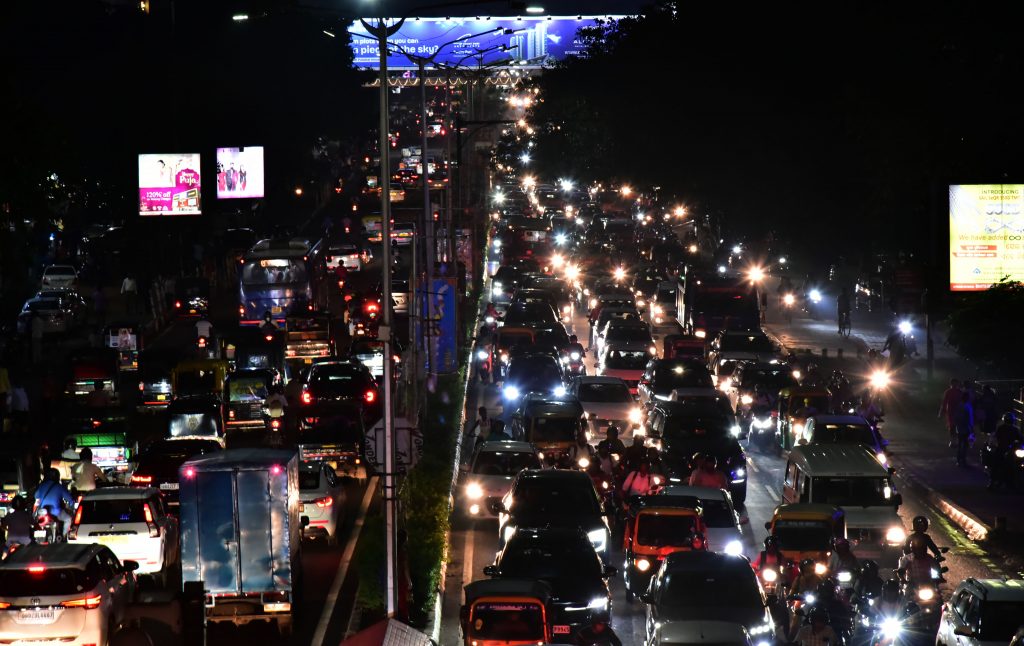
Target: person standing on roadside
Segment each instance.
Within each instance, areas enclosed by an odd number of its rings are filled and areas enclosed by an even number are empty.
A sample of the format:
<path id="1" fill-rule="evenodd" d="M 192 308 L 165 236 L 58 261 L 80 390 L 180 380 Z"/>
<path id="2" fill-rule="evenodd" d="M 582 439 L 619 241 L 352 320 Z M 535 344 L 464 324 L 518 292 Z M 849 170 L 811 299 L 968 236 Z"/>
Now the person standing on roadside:
<path id="1" fill-rule="evenodd" d="M 960 388 L 960 383 L 958 379 L 953 378 L 944 393 L 941 402 L 938 417 L 945 420 L 949 437 L 949 445 L 952 449 L 956 440 L 956 416 L 959 409 L 962 396 L 962 392 Z"/>
<path id="2" fill-rule="evenodd" d="M 137 309 L 138 289 L 138 285 L 133 275 L 130 271 L 123 280 L 120 292 L 125 301 L 125 305 L 126 313 L 135 313 Z"/>
<path id="3" fill-rule="evenodd" d="M 955 426 L 957 442 L 957 457 L 956 461 L 958 466 L 963 467 L 967 466 L 967 456 L 974 427 L 974 411 L 970 399 L 970 394 L 964 391 L 961 396 L 961 404 L 956 414 L 955 421 Z"/>

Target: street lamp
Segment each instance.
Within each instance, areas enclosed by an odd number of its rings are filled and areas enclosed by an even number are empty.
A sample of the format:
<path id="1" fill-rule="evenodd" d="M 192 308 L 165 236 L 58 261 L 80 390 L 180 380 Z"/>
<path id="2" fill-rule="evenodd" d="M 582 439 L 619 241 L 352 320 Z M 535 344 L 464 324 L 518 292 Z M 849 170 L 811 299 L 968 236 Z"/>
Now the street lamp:
<path id="1" fill-rule="evenodd" d="M 625 185 L 621 187 L 620 191 L 622 196 L 624 197 L 628 197 L 632 194 L 632 189 L 629 185 Z"/>
<path id="2" fill-rule="evenodd" d="M 531 160 L 529 153 L 525 152 L 524 152 L 519 157 L 520 161 L 524 164 L 528 164 Z"/>

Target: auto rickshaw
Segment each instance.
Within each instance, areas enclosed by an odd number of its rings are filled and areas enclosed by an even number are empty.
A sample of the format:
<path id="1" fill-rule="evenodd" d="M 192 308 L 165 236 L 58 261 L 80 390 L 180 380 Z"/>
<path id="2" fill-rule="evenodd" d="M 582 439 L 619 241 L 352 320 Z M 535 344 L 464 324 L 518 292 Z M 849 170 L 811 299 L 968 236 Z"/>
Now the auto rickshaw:
<path id="1" fill-rule="evenodd" d="M 831 552 L 833 539 L 846 537 L 845 515 L 842 509 L 831 505 L 804 503 L 785 503 L 776 507 L 771 520 L 765 523 L 765 529 L 775 538 L 781 552 L 787 563 L 792 563 L 791 569 L 782 578 L 788 581 L 796 576 L 799 563 L 805 559 L 815 560 L 817 570 L 823 573 Z"/>
<path id="2" fill-rule="evenodd" d="M 701 508 L 694 504 L 695 499 L 688 496 L 655 495 L 651 496 L 636 496 L 629 501 L 629 513 L 625 525 L 623 548 L 626 564 L 624 579 L 628 595 L 631 599 L 646 591 L 651 578 L 658 570 L 660 562 L 670 554 L 681 551 L 707 550 L 706 529 Z"/>
<path id="3" fill-rule="evenodd" d="M 578 432 L 585 429 L 582 406 L 578 400 L 561 399 L 537 393 L 529 393 L 524 398 L 518 409 L 513 413 L 511 421 L 511 434 L 514 439 L 532 443 L 548 458 L 557 459 L 567 454 L 570 447 L 575 443 Z"/>
<path id="4" fill-rule="evenodd" d="M 270 369 L 277 371 L 283 377 L 285 373 L 285 350 L 286 334 L 284 330 L 267 330 L 256 327 L 239 327 L 222 336 L 224 357 L 232 363 L 235 370 Z"/>
<path id="5" fill-rule="evenodd" d="M 783 451 L 792 449 L 803 432 L 806 419 L 816 414 L 828 414 L 832 412 L 832 394 L 827 388 L 815 386 L 797 386 L 780 390 L 777 404 L 778 408 L 778 425 L 776 433 L 777 443 L 777 452 L 781 455 Z"/>
<path id="6" fill-rule="evenodd" d="M 551 621 L 552 592 L 549 585 L 539 580 L 521 579 L 492 579 L 473 582 L 464 587 L 465 603 L 460 610 L 460 620 L 465 646 L 512 646 L 553 642 L 554 628 Z"/>
<path id="7" fill-rule="evenodd" d="M 686 359 L 690 358 L 704 360 L 706 355 L 705 339 L 699 338 L 693 335 L 673 334 L 664 336 L 663 358 L 668 359 L 672 359 L 677 358 Z"/>
<path id="8" fill-rule="evenodd" d="M 167 409 L 168 423 L 168 430 L 167 437 L 171 439 L 214 439 L 224 444 L 225 438 L 222 401 L 218 397 L 211 395 L 197 395 L 193 396 L 180 397 L 173 400 Z"/>
<path id="9" fill-rule="evenodd" d="M 218 359 L 191 359 L 179 362 L 172 372 L 172 391 L 174 398 L 211 395 L 221 399 L 224 391 L 224 386 L 229 367 L 229 361 Z"/>
<path id="10" fill-rule="evenodd" d="M 316 460 L 326 462 L 341 476 L 354 478 L 360 481 L 366 481 L 370 468 L 363 459 L 366 434 L 358 409 L 354 408 L 348 413 L 339 410 L 337 415 L 323 419 L 314 427 L 303 431 L 298 449 L 301 461 Z"/>
<path id="11" fill-rule="evenodd" d="M 139 370 L 139 355 L 142 348 L 142 336 L 138 323 L 116 322 L 105 326 L 103 333 L 103 345 L 116 353 L 118 372 L 135 371 Z"/>
<path id="12" fill-rule="evenodd" d="M 134 442 L 129 442 L 127 432 L 122 429 L 103 429 L 98 426 L 96 430 L 70 434 L 64 438 L 63 443 L 73 440 L 78 451 L 88 447 L 92 452 L 94 464 L 99 467 L 110 480 L 124 483 L 129 474 L 131 460 L 138 449 Z M 62 481 L 69 482 L 73 479 L 71 471 L 77 460 L 60 459 L 51 460 L 51 466 L 58 469 Z"/>
<path id="13" fill-rule="evenodd" d="M 250 369 L 248 370 L 235 370 L 227 374 L 225 386 L 227 415 L 226 424 L 228 428 L 261 428 L 265 426 L 264 412 L 265 402 L 271 387 L 280 384 L 280 375 L 275 369 Z"/>

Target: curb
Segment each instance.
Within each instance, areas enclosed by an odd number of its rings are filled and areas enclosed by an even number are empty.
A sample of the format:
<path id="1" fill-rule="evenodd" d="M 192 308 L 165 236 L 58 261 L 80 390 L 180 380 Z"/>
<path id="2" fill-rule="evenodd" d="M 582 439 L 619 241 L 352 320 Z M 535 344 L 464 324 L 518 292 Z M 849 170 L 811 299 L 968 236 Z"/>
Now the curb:
<path id="1" fill-rule="evenodd" d="M 969 539 L 976 542 L 986 541 L 992 528 L 970 512 L 952 503 L 933 488 L 922 481 L 903 467 L 899 476 L 910 488 L 918 491 L 927 502 L 966 534 Z"/>

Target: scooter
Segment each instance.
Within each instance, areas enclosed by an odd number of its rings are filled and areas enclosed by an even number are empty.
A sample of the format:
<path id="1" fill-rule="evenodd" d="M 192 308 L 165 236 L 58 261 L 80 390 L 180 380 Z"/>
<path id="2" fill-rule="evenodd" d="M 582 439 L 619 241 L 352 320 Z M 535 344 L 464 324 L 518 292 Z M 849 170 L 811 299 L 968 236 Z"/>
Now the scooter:
<path id="1" fill-rule="evenodd" d="M 45 506 L 36 510 L 32 538 L 35 543 L 44 545 L 57 543 L 63 541 L 62 521 L 50 513 L 49 506 Z"/>
<path id="2" fill-rule="evenodd" d="M 481 383 L 490 383 L 492 379 L 492 356 L 489 347 L 482 346 L 478 346 L 474 355 L 474 360 L 477 375 Z"/>

